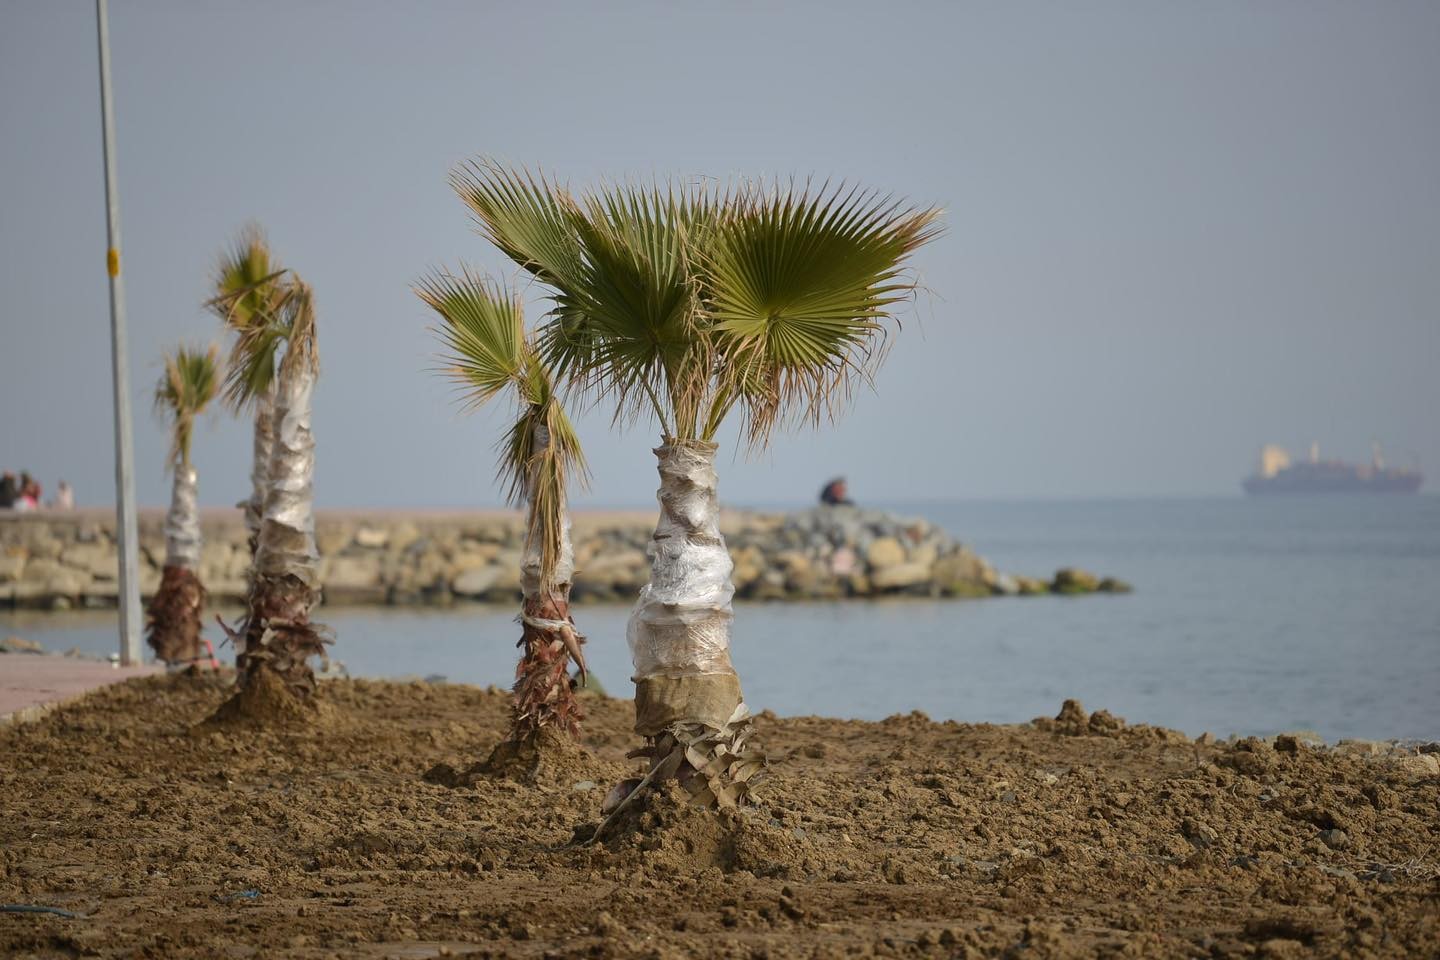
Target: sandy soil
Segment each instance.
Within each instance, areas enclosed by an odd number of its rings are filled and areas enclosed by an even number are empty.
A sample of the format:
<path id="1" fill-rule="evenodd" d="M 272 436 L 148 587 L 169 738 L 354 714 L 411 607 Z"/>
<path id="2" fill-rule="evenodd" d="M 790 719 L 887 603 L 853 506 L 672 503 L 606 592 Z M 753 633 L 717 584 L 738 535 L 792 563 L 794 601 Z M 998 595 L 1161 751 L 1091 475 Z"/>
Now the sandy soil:
<path id="1" fill-rule="evenodd" d="M 0 902 L 64 907 L 84 917 L 0 913 L 0 956 L 420 957 L 453 955 L 547 957 L 1138 956 L 1437 956 L 1440 934 L 1440 780 L 1397 762 L 1314 751 L 1292 741 L 1205 745 L 1157 728 L 1121 726 L 1103 713 L 1024 727 L 936 724 L 918 714 L 872 723 L 762 715 L 761 733 L 776 767 L 751 815 L 715 818 L 658 795 L 600 845 L 572 845 L 594 827 L 605 788 L 628 771 L 630 703 L 587 698 L 587 752 L 550 757 L 533 784 L 457 775 L 496 742 L 506 721 L 504 695 L 461 686 L 339 681 L 324 686 L 329 708 L 314 727 L 288 732 L 196 728 L 224 696 L 215 680 L 159 676 L 107 688 L 31 724 L 0 730 Z"/>

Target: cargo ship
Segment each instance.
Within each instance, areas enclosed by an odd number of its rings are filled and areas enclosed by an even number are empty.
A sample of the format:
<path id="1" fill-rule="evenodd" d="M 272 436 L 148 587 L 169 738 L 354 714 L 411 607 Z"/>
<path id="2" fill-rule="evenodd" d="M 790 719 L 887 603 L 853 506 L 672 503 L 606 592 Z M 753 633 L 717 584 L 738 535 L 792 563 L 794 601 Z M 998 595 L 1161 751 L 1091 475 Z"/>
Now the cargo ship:
<path id="1" fill-rule="evenodd" d="M 1387 467 L 1377 443 L 1373 450 L 1372 461 L 1369 465 L 1353 464 L 1337 460 L 1321 460 L 1318 445 L 1312 443 L 1307 462 L 1292 463 L 1287 451 L 1277 445 L 1266 445 L 1261 450 L 1258 472 L 1242 481 L 1244 490 L 1251 495 L 1272 494 L 1382 493 L 1412 494 L 1417 492 L 1424 480 L 1419 470 Z"/>

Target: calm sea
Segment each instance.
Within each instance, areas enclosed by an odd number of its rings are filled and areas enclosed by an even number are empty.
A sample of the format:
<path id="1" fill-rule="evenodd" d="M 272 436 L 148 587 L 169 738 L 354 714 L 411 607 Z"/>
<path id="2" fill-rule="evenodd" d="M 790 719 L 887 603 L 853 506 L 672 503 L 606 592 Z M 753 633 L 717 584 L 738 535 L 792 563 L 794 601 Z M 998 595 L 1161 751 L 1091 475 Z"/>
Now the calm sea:
<path id="1" fill-rule="evenodd" d="M 1331 740 L 1348 737 L 1440 739 L 1440 496 L 905 504 L 897 512 L 929 517 L 969 543 L 1003 570 L 1041 576 L 1068 564 L 1129 580 L 1137 592 L 1126 596 L 1003 598 L 975 601 L 907 600 L 805 604 L 737 604 L 733 654 L 752 708 L 872 719 L 920 708 L 934 718 L 1015 723 L 1055 712 L 1067 696 L 1137 721 L 1223 736 L 1305 729 Z M 371 676 L 442 675 L 454 681 L 508 684 L 515 657 L 513 611 L 474 606 L 445 611 L 334 608 L 321 613 L 339 634 L 334 653 L 353 674 Z M 52 649 L 113 650 L 113 614 L 0 614 L 0 630 L 40 640 Z M 577 612 L 592 668 L 613 693 L 629 691 L 624 606 L 581 606 Z"/>

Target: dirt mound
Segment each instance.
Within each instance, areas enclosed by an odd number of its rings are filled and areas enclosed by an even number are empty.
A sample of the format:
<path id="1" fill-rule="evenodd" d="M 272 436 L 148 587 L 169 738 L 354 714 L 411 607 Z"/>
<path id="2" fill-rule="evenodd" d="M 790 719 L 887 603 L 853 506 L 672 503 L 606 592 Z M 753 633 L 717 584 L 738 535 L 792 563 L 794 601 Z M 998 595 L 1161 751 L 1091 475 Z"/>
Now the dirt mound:
<path id="1" fill-rule="evenodd" d="M 448 763 L 439 763 L 425 772 L 423 780 L 452 788 L 473 787 L 482 779 L 505 779 L 525 784 L 550 786 L 569 785 L 579 782 L 592 782 L 614 774 L 613 765 L 602 762 L 570 736 L 553 728 L 546 728 L 517 741 L 504 739 L 495 744 L 486 758 L 460 769 Z"/>
<path id="2" fill-rule="evenodd" d="M 0 913 L 0 956 L 402 956 L 659 957 L 1024 956 L 1427 956 L 1440 938 L 1440 782 L 1427 765 L 1312 748 L 1295 737 L 1216 744 L 1069 706 L 1061 718 L 1019 728 L 932 722 L 919 712 L 875 722 L 758 717 L 775 768 L 751 810 L 716 816 L 689 807 L 673 784 L 638 798 L 609 836 L 585 845 L 610 785 L 636 773 L 629 701 L 588 700 L 583 749 L 540 750 L 532 775 L 478 775 L 442 785 L 428 771 L 471 771 L 489 758 L 508 726 L 509 695 L 465 686 L 336 681 L 321 686 L 332 720 L 270 729 L 200 725 L 229 694 L 220 678 L 151 677 L 108 688 L 29 725 L 0 729 L 0 902 L 57 906 L 85 917 Z"/>

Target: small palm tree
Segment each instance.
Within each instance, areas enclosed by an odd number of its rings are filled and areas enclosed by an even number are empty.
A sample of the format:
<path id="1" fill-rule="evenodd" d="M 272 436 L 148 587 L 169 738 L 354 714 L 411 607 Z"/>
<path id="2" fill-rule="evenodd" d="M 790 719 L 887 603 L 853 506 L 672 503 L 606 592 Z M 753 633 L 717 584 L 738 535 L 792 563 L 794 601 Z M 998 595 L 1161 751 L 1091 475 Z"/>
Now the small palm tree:
<path id="1" fill-rule="evenodd" d="M 229 381 L 230 396 L 242 404 L 254 401 L 263 387 L 270 391 L 271 425 L 263 504 L 260 511 L 246 615 L 241 629 L 231 634 L 237 645 L 238 691 L 221 709 L 219 715 L 269 719 L 311 702 L 316 688 L 310 656 L 324 656 L 325 629 L 310 621 L 310 612 L 319 597 L 318 554 L 314 536 L 313 497 L 314 443 L 311 428 L 312 393 L 319 371 L 312 289 L 291 270 L 263 276 L 266 297 L 257 299 L 248 323 L 238 327 Z M 255 285 L 239 288 L 230 298 L 232 308 L 258 289 Z"/>
<path id="2" fill-rule="evenodd" d="M 523 744 L 529 752 L 547 728 L 578 736 L 581 715 L 567 669 L 573 658 L 583 682 L 586 667 L 568 604 L 573 565 L 566 487 L 571 475 L 584 476 L 585 464 L 577 436 L 556 393 L 554 379 L 525 328 L 522 301 L 502 285 L 493 284 L 462 270 L 460 277 L 438 273 L 419 282 L 416 293 L 439 314 L 442 322 L 437 332 L 447 349 L 445 372 L 461 386 L 467 408 L 479 407 L 507 393 L 518 407 L 515 421 L 499 444 L 499 475 L 512 505 L 525 504 L 527 511 L 527 543 L 521 560 L 522 610 L 521 658 L 517 667 L 509 736 L 490 763 L 498 763 Z"/>
<path id="3" fill-rule="evenodd" d="M 206 304 L 236 336 L 229 360 L 224 391 L 226 404 L 237 413 L 249 409 L 253 415 L 252 495 L 242 505 L 252 559 L 257 548 L 264 502 L 268 487 L 267 474 L 273 441 L 272 406 L 277 353 L 284 336 L 279 327 L 279 300 L 283 293 L 283 269 L 275 265 L 262 230 L 252 224 L 243 230 L 231 247 L 222 254 L 214 274 L 214 297 Z"/>
<path id="4" fill-rule="evenodd" d="M 660 518 L 650 546 L 651 572 L 626 629 L 636 673 L 636 732 L 646 738 L 650 769 L 641 784 L 677 776 L 696 802 L 726 806 L 743 801 L 764 759 L 748 742 L 750 719 L 729 654 L 733 568 L 718 529 L 714 439 L 729 413 L 739 410 L 750 447 L 766 447 L 778 425 L 820 424 L 837 416 L 857 384 L 868 381 L 884 355 L 886 321 L 915 288 L 903 271 L 911 253 L 936 235 L 939 214 L 855 188 L 774 183 L 621 185 L 578 197 L 544 177 L 483 160 L 457 170 L 451 180 L 489 240 L 551 290 L 553 306 L 542 333 L 542 353 L 565 382 L 614 403 L 617 421 L 652 415 L 659 425 Z M 623 805 L 623 789 L 609 801 Z"/>
<path id="5" fill-rule="evenodd" d="M 157 413 L 170 423 L 171 439 L 168 461 L 173 477 L 171 503 L 165 522 L 166 556 L 160 585 L 147 609 L 147 640 L 158 659 L 170 664 L 193 662 L 201 657 L 201 616 L 207 593 L 198 573 L 201 545 L 196 472 L 190 458 L 193 423 L 216 395 L 221 381 L 217 347 L 212 346 L 206 351 L 181 346 L 164 358 L 165 370 L 156 387 L 154 402 Z"/>

